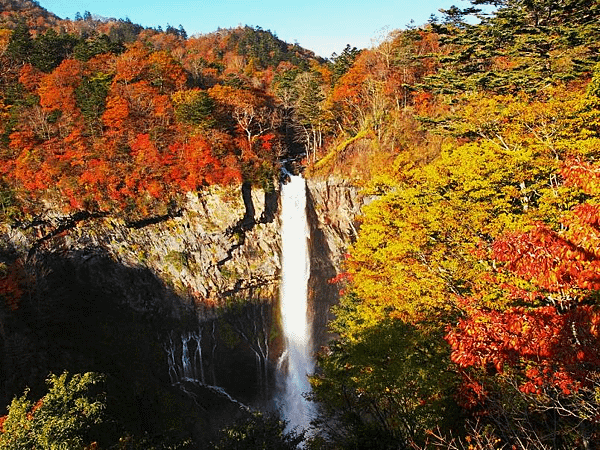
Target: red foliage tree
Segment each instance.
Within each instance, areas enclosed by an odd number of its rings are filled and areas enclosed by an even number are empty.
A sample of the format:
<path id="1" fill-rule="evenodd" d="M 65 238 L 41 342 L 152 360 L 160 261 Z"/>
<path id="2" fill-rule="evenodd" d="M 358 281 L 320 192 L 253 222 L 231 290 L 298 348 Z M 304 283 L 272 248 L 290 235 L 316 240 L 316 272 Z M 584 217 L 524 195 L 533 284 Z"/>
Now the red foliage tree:
<path id="1" fill-rule="evenodd" d="M 463 300 L 465 316 L 445 336 L 452 349 L 451 359 L 461 368 L 477 367 L 493 373 L 503 373 L 508 370 L 517 371 L 521 380 L 519 388 L 525 392 L 539 392 L 546 387 L 557 387 L 567 394 L 589 384 L 591 373 L 600 370 L 600 308 L 598 304 L 600 282 L 600 165 L 570 161 L 566 163 L 562 172 L 567 184 L 579 186 L 590 198 L 585 202 L 575 207 L 564 216 L 560 230 L 555 230 L 544 224 L 538 224 L 527 233 L 514 233 L 496 241 L 492 249 L 492 255 L 499 268 L 495 278 L 507 297 L 519 305 L 502 310 L 492 310 L 479 307 L 475 298 Z"/>
<path id="2" fill-rule="evenodd" d="M 19 308 L 20 299 L 26 291 L 29 278 L 21 261 L 18 260 L 4 267 L 0 266 L 0 295 L 4 300 L 8 308 L 13 311 Z"/>

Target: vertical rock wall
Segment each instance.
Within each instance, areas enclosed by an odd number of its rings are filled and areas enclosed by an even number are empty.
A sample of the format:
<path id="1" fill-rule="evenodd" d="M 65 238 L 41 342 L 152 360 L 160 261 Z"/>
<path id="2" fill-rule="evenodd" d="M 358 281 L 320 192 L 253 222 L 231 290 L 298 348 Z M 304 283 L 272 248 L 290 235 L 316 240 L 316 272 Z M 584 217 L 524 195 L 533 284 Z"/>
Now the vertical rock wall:
<path id="1" fill-rule="evenodd" d="M 200 194 L 189 194 L 184 208 L 176 214 L 134 222 L 107 217 L 88 218 L 74 223 L 58 235 L 45 239 L 71 218 L 51 214 L 36 223 L 17 227 L 1 226 L 0 233 L 5 245 L 0 250 L 3 254 L 39 256 L 49 253 L 69 253 L 82 252 L 89 255 L 95 252 L 106 256 L 124 267 L 150 270 L 185 303 L 209 314 L 212 307 L 226 303 L 232 296 L 273 299 L 277 296 L 280 266 L 280 243 L 277 193 L 266 193 L 238 187 L 226 188 L 214 188 Z M 143 299 L 132 297 L 131 306 L 138 311 L 145 308 Z"/>
<path id="2" fill-rule="evenodd" d="M 175 378 L 190 378 L 190 373 L 205 374 L 198 381 L 225 387 L 232 395 L 247 401 L 263 396 L 267 387 L 268 339 L 273 324 L 271 310 L 278 297 L 280 265 L 280 242 L 277 192 L 267 193 L 244 186 L 212 189 L 198 195 L 190 194 L 181 210 L 169 215 L 132 222 L 127 219 L 79 213 L 68 217 L 52 211 L 30 223 L 0 225 L 0 276 L 17 268 L 24 292 L 12 305 L 6 300 L 0 306 L 0 409 L 28 386 L 34 398 L 43 395 L 45 379 L 49 373 L 95 371 L 109 373 L 115 392 L 130 388 L 118 395 L 121 410 L 127 411 L 133 423 L 152 430 L 177 402 L 169 392 Z M 185 352 L 193 356 L 193 370 L 185 366 Z M 217 415 L 201 413 L 208 422 Z M 200 412 L 210 408 L 198 401 Z M 196 338 L 192 341 L 184 339 L 191 334 Z"/>
<path id="3" fill-rule="evenodd" d="M 327 324 L 333 317 L 329 308 L 339 300 L 339 287 L 329 281 L 343 270 L 343 263 L 348 246 L 357 238 L 358 226 L 357 217 L 366 199 L 359 192 L 358 188 L 340 179 L 330 179 L 312 179 L 308 181 L 308 197 L 309 221 L 311 225 L 311 276 L 309 282 L 309 293 L 312 305 L 315 349 L 317 350 L 329 340 L 330 336 L 327 330 Z"/>
<path id="4" fill-rule="evenodd" d="M 267 398 L 278 350 L 277 316 L 273 308 L 278 303 L 281 251 L 278 191 L 268 193 L 245 186 L 211 189 L 198 195 L 190 194 L 184 207 L 171 215 L 134 222 L 121 218 L 84 214 L 66 217 L 52 211 L 33 223 L 0 226 L 0 269 L 7 270 L 19 261 L 29 287 L 17 304 L 0 306 L 0 399 L 4 406 L 28 385 L 34 397 L 42 393 L 43 381 L 49 372 L 93 370 L 110 373 L 117 390 L 127 386 L 131 389 L 120 394 L 120 408 L 127 412 L 133 422 L 151 430 L 170 413 L 167 407 L 178 404 L 170 390 L 173 383 L 187 382 L 190 373 L 208 388 L 217 384 L 238 400 L 249 401 Z M 340 180 L 307 180 L 307 205 L 311 230 L 311 272 L 309 290 L 317 348 L 327 342 L 326 323 L 331 318 L 329 307 L 338 300 L 338 287 L 327 282 L 339 273 L 347 246 L 356 238 L 356 217 L 363 202 L 355 188 Z M 203 427 L 214 428 L 217 415 L 202 413 L 223 401 L 210 400 L 219 390 L 205 390 L 195 401 L 199 408 L 194 420 L 205 421 Z"/>

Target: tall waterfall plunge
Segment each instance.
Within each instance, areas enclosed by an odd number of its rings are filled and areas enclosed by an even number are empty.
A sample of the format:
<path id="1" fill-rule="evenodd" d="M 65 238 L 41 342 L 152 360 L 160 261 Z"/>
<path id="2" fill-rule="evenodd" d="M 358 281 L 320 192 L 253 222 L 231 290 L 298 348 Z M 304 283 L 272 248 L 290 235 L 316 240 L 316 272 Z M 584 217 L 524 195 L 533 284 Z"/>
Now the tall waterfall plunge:
<path id="1" fill-rule="evenodd" d="M 282 204 L 282 282 L 280 306 L 285 344 L 285 350 L 282 356 L 282 362 L 288 367 L 282 374 L 284 378 L 284 390 L 280 398 L 283 416 L 289 423 L 289 428 L 297 427 L 307 429 L 311 420 L 313 405 L 304 398 L 303 394 L 311 391 L 307 376 L 314 371 L 314 359 L 312 353 L 311 325 L 308 318 L 308 281 L 310 269 L 310 263 L 308 247 L 309 230 L 306 213 L 306 181 L 300 176 L 290 176 L 290 182 L 283 185 L 281 194 Z"/>

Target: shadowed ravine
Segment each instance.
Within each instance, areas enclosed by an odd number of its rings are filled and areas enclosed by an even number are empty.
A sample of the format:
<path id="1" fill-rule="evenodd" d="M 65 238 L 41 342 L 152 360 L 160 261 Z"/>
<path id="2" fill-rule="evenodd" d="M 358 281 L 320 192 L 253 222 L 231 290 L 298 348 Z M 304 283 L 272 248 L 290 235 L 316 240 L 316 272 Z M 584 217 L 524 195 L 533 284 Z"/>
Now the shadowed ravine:
<path id="1" fill-rule="evenodd" d="M 178 215 L 149 221 L 138 227 L 112 217 L 87 217 L 54 233 L 69 217 L 47 216 L 28 227 L 0 226 L 2 261 L 9 265 L 21 261 L 31 283 L 13 311 L 2 305 L 0 392 L 4 405 L 29 386 L 32 398 L 39 398 L 45 390 L 44 380 L 48 373 L 97 371 L 107 375 L 109 412 L 132 433 L 165 434 L 164 424 L 199 443 L 207 443 L 218 429 L 248 415 L 247 405 L 254 410 L 271 406 L 273 397 L 291 426 L 307 427 L 311 408 L 301 396 L 308 388 L 306 374 L 313 371 L 310 355 L 328 340 L 324 332 L 329 306 L 337 300 L 337 288 L 326 281 L 335 275 L 344 248 L 353 237 L 351 222 L 362 201 L 351 189 L 340 183 L 306 181 L 296 176 L 292 182 L 272 192 L 215 189 L 210 193 L 188 197 L 188 202 Z M 283 287 L 282 301 L 290 299 L 303 310 L 292 314 L 287 339 L 281 329 L 284 312 L 274 311 L 282 282 L 281 275 L 288 263 L 300 264 L 287 276 L 301 287 Z M 301 217 L 291 220 L 292 230 L 281 230 L 289 209 Z M 237 233 L 230 232 L 239 224 L 249 223 L 251 215 L 253 226 L 240 226 Z M 310 323 L 314 333 L 313 340 L 304 335 Z M 276 377 L 279 361 L 286 380 Z M 26 258 L 32 248 L 34 257 Z"/>

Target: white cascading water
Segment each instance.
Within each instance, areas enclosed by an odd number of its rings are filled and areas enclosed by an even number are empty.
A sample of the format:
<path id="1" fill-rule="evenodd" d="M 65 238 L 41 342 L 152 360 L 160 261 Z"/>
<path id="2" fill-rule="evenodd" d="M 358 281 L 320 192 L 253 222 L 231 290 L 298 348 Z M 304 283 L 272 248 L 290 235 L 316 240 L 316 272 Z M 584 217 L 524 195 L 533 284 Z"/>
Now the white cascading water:
<path id="1" fill-rule="evenodd" d="M 286 359 L 287 370 L 283 372 L 284 380 L 284 391 L 280 399 L 283 418 L 288 421 L 288 428 L 308 429 L 312 415 L 313 405 L 302 396 L 311 390 L 307 375 L 313 373 L 315 364 L 312 352 L 311 334 L 307 307 L 310 264 L 308 247 L 309 231 L 306 213 L 306 189 L 305 180 L 300 176 L 290 176 L 290 182 L 283 185 L 281 194 L 282 204 L 282 277 L 280 307 L 286 349 L 282 357 Z"/>

